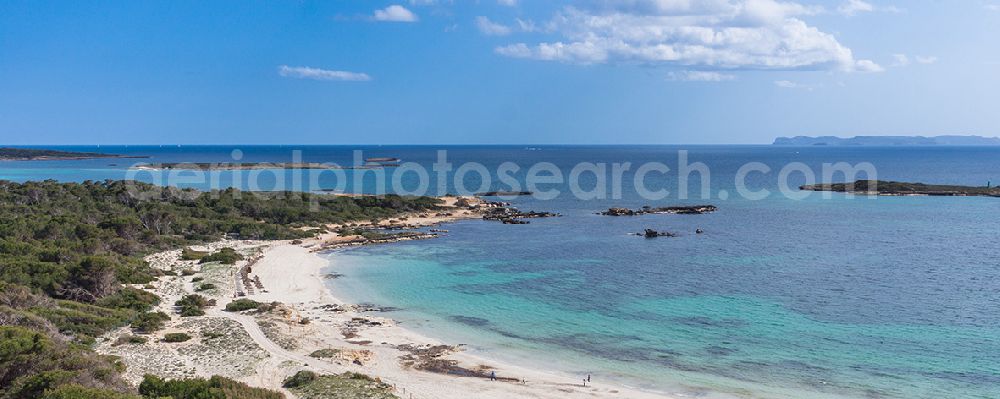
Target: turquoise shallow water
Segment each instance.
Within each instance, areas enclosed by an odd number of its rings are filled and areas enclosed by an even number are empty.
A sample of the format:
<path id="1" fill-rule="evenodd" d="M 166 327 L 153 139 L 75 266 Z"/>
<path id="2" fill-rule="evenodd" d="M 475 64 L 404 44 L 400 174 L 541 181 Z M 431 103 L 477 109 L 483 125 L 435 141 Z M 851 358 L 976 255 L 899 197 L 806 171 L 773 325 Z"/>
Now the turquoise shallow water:
<path id="1" fill-rule="evenodd" d="M 626 173 L 622 199 L 581 200 L 565 195 L 545 201 L 522 197 L 514 201 L 520 208 L 561 212 L 564 217 L 534 220 L 528 225 L 507 225 L 469 220 L 447 226 L 451 232 L 439 239 L 348 250 L 334 254 L 331 267 L 346 276 L 332 282 L 336 291 L 353 299 L 402 308 L 388 315 L 420 331 L 507 360 L 659 390 L 701 393 L 709 391 L 764 398 L 1000 398 L 1000 230 L 996 226 L 1000 205 L 998 198 L 882 197 L 876 199 L 811 196 L 800 201 L 777 196 L 758 201 L 720 196 L 721 191 L 735 193 L 734 177 L 739 166 L 755 160 L 773 167 L 774 173 L 752 175 L 747 182 L 750 188 L 777 191 L 777 169 L 791 161 L 817 168 L 824 162 L 872 162 L 880 179 L 980 185 L 1000 175 L 1000 148 L 791 148 L 760 146 L 630 146 L 608 147 L 465 147 L 447 147 L 451 162 L 478 161 L 493 171 L 501 162 L 514 161 L 526 168 L 535 162 L 550 162 L 566 173 L 579 162 L 661 162 L 675 166 L 679 149 L 690 150 L 689 159 L 711 167 L 710 198 L 645 200 L 637 196 Z M 26 163 L 0 162 L 0 178 L 20 180 L 47 178 L 71 181 L 123 177 L 125 161 L 97 161 Z M 704 215 L 653 215 L 617 219 L 594 214 L 611 206 L 635 206 L 716 203 L 720 211 Z M 152 154 L 155 162 L 227 161 L 232 147 L 186 147 L 181 149 L 119 148 L 107 151 Z M 367 156 L 395 156 L 429 166 L 436 157 L 435 147 L 364 147 Z M 306 161 L 349 163 L 352 147 L 302 147 Z M 245 161 L 289 162 L 289 147 L 244 147 Z M 649 240 L 628 234 L 647 228 L 679 232 L 680 237 Z M 652 184 L 676 190 L 676 176 L 654 175 Z M 336 184 L 327 177 L 302 189 L 332 188 Z M 367 178 L 361 181 L 363 191 L 373 191 L 376 181 Z M 246 187 L 237 175 L 223 183 Z M 480 181 L 472 174 L 464 179 L 472 186 Z M 507 189 L 495 182 L 490 188 Z"/>
<path id="2" fill-rule="evenodd" d="M 336 291 L 353 299 L 401 307 L 401 311 L 389 315 L 422 332 L 463 343 L 494 356 L 582 375 L 590 373 L 655 390 L 697 392 L 698 388 L 761 397 L 997 397 L 1000 345 L 996 323 L 980 320 L 996 291 L 973 294 L 957 280 L 992 282 L 995 272 L 977 276 L 962 268 L 986 266 L 941 259 L 941 269 L 925 268 L 938 260 L 895 263 L 876 246 L 856 255 L 836 241 L 826 244 L 840 251 L 795 254 L 789 249 L 690 250 L 684 247 L 734 247 L 730 236 L 689 235 L 670 242 L 651 242 L 625 235 L 612 240 L 588 240 L 592 249 L 560 242 L 565 236 L 536 222 L 534 228 L 545 230 L 545 234 L 530 234 L 494 224 L 470 220 L 452 225 L 450 236 L 436 240 L 348 250 L 333 254 L 333 269 L 348 276 L 333 282 Z M 909 236 L 924 228 L 918 225 L 897 233 Z M 908 280 L 915 266 L 925 278 Z M 633 245 L 643 245 L 641 256 L 633 252 Z M 868 271 L 881 266 L 896 270 Z"/>

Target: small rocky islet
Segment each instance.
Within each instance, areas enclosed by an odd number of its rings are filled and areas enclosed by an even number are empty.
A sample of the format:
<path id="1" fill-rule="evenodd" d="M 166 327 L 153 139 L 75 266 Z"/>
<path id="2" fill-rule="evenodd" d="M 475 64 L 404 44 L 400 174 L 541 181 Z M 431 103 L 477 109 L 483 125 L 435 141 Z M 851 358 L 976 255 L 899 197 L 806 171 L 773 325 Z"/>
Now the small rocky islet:
<path id="1" fill-rule="evenodd" d="M 606 216 L 634 216 L 650 214 L 681 214 L 686 215 L 711 213 L 717 211 L 717 207 L 713 205 L 697 205 L 693 206 L 679 206 L 657 207 L 645 206 L 639 209 L 633 209 L 617 207 L 609 208 L 608 210 L 597 213 Z"/>

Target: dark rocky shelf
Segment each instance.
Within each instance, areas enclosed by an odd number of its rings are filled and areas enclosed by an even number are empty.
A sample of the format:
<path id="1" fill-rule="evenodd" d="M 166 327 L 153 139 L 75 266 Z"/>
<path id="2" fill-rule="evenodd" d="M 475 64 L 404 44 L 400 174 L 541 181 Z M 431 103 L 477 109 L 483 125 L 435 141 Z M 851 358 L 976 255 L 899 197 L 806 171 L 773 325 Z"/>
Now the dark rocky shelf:
<path id="1" fill-rule="evenodd" d="M 646 206 L 640 209 L 635 210 L 626 208 L 610 208 L 607 210 L 599 213 L 600 215 L 611 216 L 633 216 L 649 214 L 698 214 L 711 213 L 716 211 L 717 207 L 713 205 L 698 205 L 694 206 L 681 206 L 659 207 L 652 207 Z"/>

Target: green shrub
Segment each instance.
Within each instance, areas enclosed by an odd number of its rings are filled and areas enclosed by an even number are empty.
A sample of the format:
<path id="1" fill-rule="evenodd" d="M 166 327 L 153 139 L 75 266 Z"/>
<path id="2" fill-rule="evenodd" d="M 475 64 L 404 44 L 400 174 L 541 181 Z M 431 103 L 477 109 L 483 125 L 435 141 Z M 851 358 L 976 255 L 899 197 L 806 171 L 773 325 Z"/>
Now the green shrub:
<path id="1" fill-rule="evenodd" d="M 215 284 L 209 283 L 204 283 L 199 285 L 196 289 L 196 291 L 203 291 L 212 290 L 217 288 Z"/>
<path id="2" fill-rule="evenodd" d="M 200 259 L 199 263 L 217 262 L 225 264 L 234 264 L 238 261 L 244 259 L 242 255 L 238 253 L 232 248 L 223 248 L 217 252 L 210 255 L 205 256 Z"/>
<path id="3" fill-rule="evenodd" d="M 144 344 L 148 342 L 148 338 L 140 336 L 132 335 L 122 335 L 116 340 L 115 345 L 134 344 Z"/>
<path id="4" fill-rule="evenodd" d="M 73 301 L 60 300 L 51 306 L 30 308 L 28 311 L 47 320 L 53 324 L 62 332 L 72 335 L 79 341 L 85 343 L 93 343 L 93 338 L 101 335 L 115 328 L 125 325 L 127 321 L 134 312 L 127 310 L 111 309 Z"/>
<path id="5" fill-rule="evenodd" d="M 191 339 L 191 335 L 184 333 L 168 333 L 164 335 L 162 342 L 172 343 L 176 343 L 183 342 L 187 341 Z"/>
<path id="6" fill-rule="evenodd" d="M 282 386 L 285 388 L 291 388 L 300 387 L 308 384 L 313 381 L 317 378 L 317 374 L 311 371 L 305 370 L 301 370 L 294 375 L 288 378 L 284 381 Z"/>
<path id="7" fill-rule="evenodd" d="M 256 301 L 250 299 L 242 298 L 233 301 L 227 304 L 224 311 L 235 312 L 239 312 L 254 309 L 258 309 L 262 304 Z"/>
<path id="8" fill-rule="evenodd" d="M 84 381 L 95 386 L 105 387 L 128 386 L 117 376 L 121 369 L 110 357 L 97 355 L 86 347 L 53 339 L 44 334 L 20 327 L 0 326 L 0 398 L 40 398 L 43 392 L 74 381 Z"/>
<path id="9" fill-rule="evenodd" d="M 189 261 L 194 260 L 199 260 L 203 258 L 209 254 L 208 252 L 200 251 L 195 251 L 188 247 L 182 248 L 181 260 Z"/>
<path id="10" fill-rule="evenodd" d="M 129 287 L 125 287 L 114 294 L 100 299 L 95 304 L 99 306 L 120 309 L 128 309 L 140 312 L 145 312 L 149 310 L 160 302 L 160 298 L 154 294 L 149 292 Z"/>
<path id="11" fill-rule="evenodd" d="M 332 358 L 338 355 L 340 351 L 337 349 L 328 348 L 324 349 L 317 350 L 309 354 L 310 357 L 317 358 Z"/>
<path id="12" fill-rule="evenodd" d="M 73 384 L 59 386 L 55 389 L 47 390 L 40 396 L 40 399 L 142 399 L 135 395 L 118 392 L 106 389 L 89 388 Z"/>
<path id="13" fill-rule="evenodd" d="M 139 333 L 146 334 L 152 333 L 161 329 L 164 327 L 166 322 L 170 320 L 170 316 L 162 312 L 149 312 L 141 314 L 134 319 L 131 324 L 133 330 Z"/>
<path id="14" fill-rule="evenodd" d="M 146 375 L 139 387 L 139 393 L 147 398 L 199 399 L 284 399 L 283 395 L 277 392 L 260 388 L 253 388 L 243 383 L 219 376 L 214 376 L 210 379 L 196 378 L 181 380 L 167 380 L 151 375 Z"/>
<path id="15" fill-rule="evenodd" d="M 179 314 L 183 317 L 201 316 L 205 314 L 204 308 L 215 305 L 215 301 L 209 299 L 197 294 L 190 294 L 185 296 L 181 299 L 175 302 L 175 306 Z"/>
<path id="16" fill-rule="evenodd" d="M 127 384 L 120 379 L 120 364 L 92 352 L 88 346 L 98 336 L 132 321 L 135 330 L 155 330 L 163 317 L 146 315 L 157 302 L 154 296 L 137 289 L 124 288 L 121 284 L 138 284 L 153 289 L 148 283 L 163 273 L 143 261 L 146 255 L 170 249 L 202 244 L 228 234 L 245 239 L 278 240 L 302 240 L 323 231 L 303 227 L 398 217 L 401 213 L 439 209 L 439 199 L 393 195 L 361 197 L 332 196 L 290 192 L 262 196 L 244 195 L 234 188 L 200 195 L 196 190 L 161 187 L 134 181 L 88 181 L 80 183 L 63 183 L 55 181 L 31 181 L 22 183 L 0 180 L 0 315 L 7 328 L 24 328 L 38 335 L 39 351 L 18 355 L 30 360 L 30 366 L 0 356 L 0 398 L 37 398 L 63 384 L 61 370 L 75 374 L 72 380 L 81 384 L 52 394 L 52 398 L 89 397 L 112 397 L 103 391 L 80 391 L 95 388 L 126 392 Z M 177 310 L 186 316 L 203 313 L 204 303 L 187 300 Z M 223 261 L 240 257 L 235 251 L 222 250 L 216 255 Z M 2 338 L 0 352 L 10 349 L 7 336 Z M 182 275 L 194 275 L 194 270 L 174 271 Z M 12 393 L 18 387 L 26 387 L 23 395 Z M 200 256 L 187 248 L 187 258 Z M 258 310 L 272 305 L 262 304 Z"/>

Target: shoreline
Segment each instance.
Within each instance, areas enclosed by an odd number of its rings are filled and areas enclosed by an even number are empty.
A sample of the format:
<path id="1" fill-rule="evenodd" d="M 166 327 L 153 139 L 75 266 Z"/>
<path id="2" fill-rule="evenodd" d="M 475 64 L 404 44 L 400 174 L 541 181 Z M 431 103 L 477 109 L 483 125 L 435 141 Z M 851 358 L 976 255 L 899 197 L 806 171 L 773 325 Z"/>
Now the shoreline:
<path id="1" fill-rule="evenodd" d="M 344 338 L 327 335 L 323 341 L 375 349 L 375 367 L 362 371 L 396 386 L 399 397 L 454 398 L 564 398 L 580 397 L 663 398 L 675 399 L 682 397 L 637 389 L 614 383 L 583 386 L 576 376 L 510 364 L 485 356 L 464 351 L 461 344 L 457 346 L 403 326 L 389 316 L 366 316 L 364 311 L 346 312 L 350 318 L 363 317 L 374 319 L 383 325 L 358 331 L 356 337 Z M 277 288 L 269 286 L 269 292 L 260 294 L 263 299 L 278 301 L 294 307 L 305 317 L 314 317 L 323 322 L 323 306 L 357 306 L 335 292 L 327 283 L 326 271 L 333 266 L 326 257 L 358 245 L 337 245 L 337 241 L 345 239 L 328 234 L 298 245 L 288 244 L 277 246 L 264 253 L 257 265 L 257 272 L 263 281 L 283 281 Z M 403 365 L 399 360 L 408 354 L 397 348 L 403 345 L 433 348 L 443 346 L 449 346 L 438 359 L 455 361 L 460 368 L 496 371 L 498 378 L 511 377 L 525 382 L 491 381 L 487 378 L 455 375 L 414 369 Z M 457 213 L 449 216 L 411 217 L 405 222 L 412 227 L 429 227 L 462 220 L 477 219 L 482 216 L 477 213 Z M 290 260 L 297 264 L 289 271 Z M 366 341 L 373 342 L 365 345 L 356 345 Z"/>
<path id="2" fill-rule="evenodd" d="M 303 369 L 323 374 L 364 373 L 390 385 L 392 393 L 401 398 L 479 398 L 496 399 L 519 398 L 683 398 L 696 393 L 702 397 L 718 397 L 700 389 L 674 394 L 646 391 L 605 380 L 584 386 L 579 376 L 515 365 L 463 350 L 464 345 L 454 345 L 403 327 L 392 318 L 372 315 L 373 307 L 346 302 L 326 284 L 330 261 L 322 255 L 330 247 L 354 239 L 327 232 L 315 238 L 298 241 L 266 241 L 224 240 L 191 248 L 200 251 L 216 251 L 225 247 L 234 248 L 248 259 L 229 265 L 180 260 L 181 248 L 148 256 L 149 264 L 165 272 L 165 276 L 145 288 L 163 298 L 157 309 L 171 315 L 166 328 L 148 336 L 147 343 L 122 343 L 132 333 L 126 326 L 102 337 L 95 348 L 99 353 L 119 356 L 127 366 L 125 378 L 136 385 L 147 372 L 166 378 L 225 376 L 254 386 L 278 390 L 290 397 L 296 396 L 281 386 L 284 379 Z M 454 212 L 432 215 L 410 215 L 404 219 L 408 226 L 427 227 L 464 219 L 482 218 L 481 213 L 455 206 L 458 197 L 444 198 Z M 179 318 L 172 306 L 177 299 L 195 292 L 217 301 L 203 316 Z M 277 305 L 269 312 L 224 312 L 225 305 L 238 297 Z M 239 297 L 240 269 L 253 266 L 251 274 L 263 287 Z M 159 337 L 172 332 L 186 332 L 194 338 L 184 343 L 164 343 Z M 201 291 L 195 287 L 208 281 L 214 284 L 213 290 Z M 332 354 L 328 357 L 316 357 L 322 350 Z M 494 371 L 499 381 L 487 378 Z"/>

